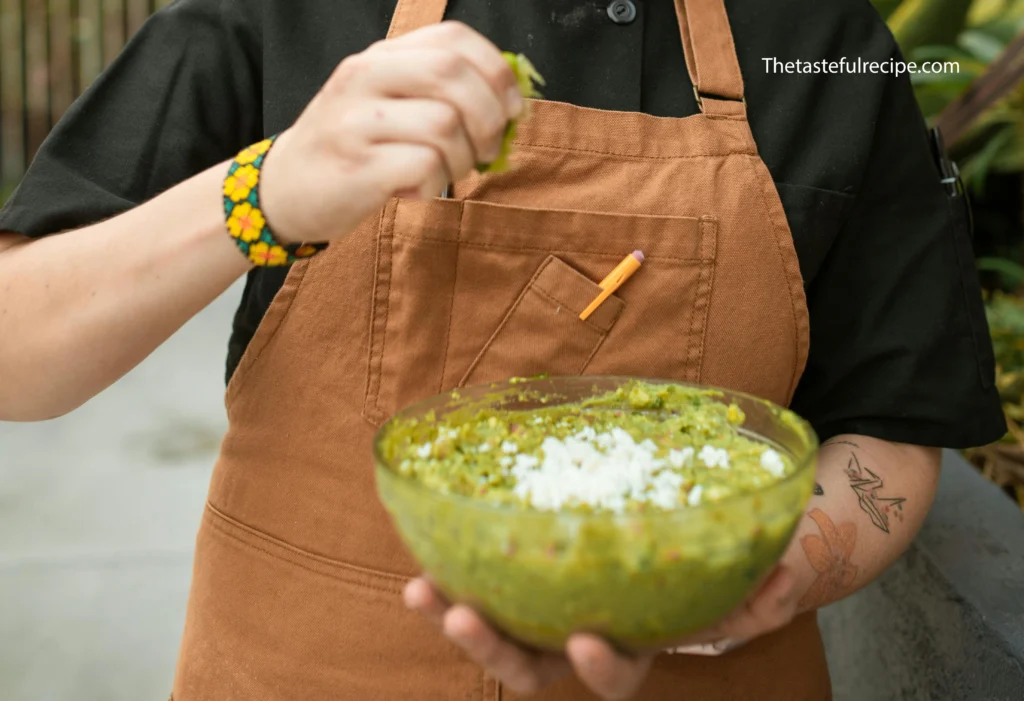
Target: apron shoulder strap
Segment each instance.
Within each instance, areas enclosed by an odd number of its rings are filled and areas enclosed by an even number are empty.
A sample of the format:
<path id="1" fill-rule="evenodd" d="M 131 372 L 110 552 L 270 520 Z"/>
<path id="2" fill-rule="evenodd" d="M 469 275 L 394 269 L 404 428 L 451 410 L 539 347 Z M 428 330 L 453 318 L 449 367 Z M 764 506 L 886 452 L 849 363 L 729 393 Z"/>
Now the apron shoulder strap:
<path id="1" fill-rule="evenodd" d="M 698 104 L 702 112 L 737 115 L 745 112 L 744 85 L 730 23 L 723 0 L 674 0 L 681 32 L 686 62 Z"/>
<path id="2" fill-rule="evenodd" d="M 686 63 L 700 110 L 708 114 L 738 116 L 745 115 L 744 86 L 730 24 L 723 0 L 674 0 L 680 28 Z M 394 38 L 442 21 L 447 4 L 446 0 L 398 0 L 387 37 Z"/>
<path id="3" fill-rule="evenodd" d="M 430 25 L 442 22 L 447 3 L 446 0 L 398 0 L 391 22 L 387 38 L 391 39 Z"/>

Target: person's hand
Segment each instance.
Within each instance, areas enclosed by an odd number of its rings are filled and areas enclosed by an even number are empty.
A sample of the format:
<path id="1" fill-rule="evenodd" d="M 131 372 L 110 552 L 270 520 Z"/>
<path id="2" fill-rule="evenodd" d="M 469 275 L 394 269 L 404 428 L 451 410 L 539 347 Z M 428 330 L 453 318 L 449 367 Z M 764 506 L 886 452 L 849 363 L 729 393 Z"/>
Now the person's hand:
<path id="1" fill-rule="evenodd" d="M 463 605 L 450 606 L 426 578 L 419 578 L 411 581 L 405 588 L 404 597 L 407 606 L 423 614 L 440 628 L 446 636 L 465 650 L 470 657 L 490 674 L 515 692 L 522 694 L 532 694 L 573 672 L 597 695 L 610 701 L 627 699 L 637 691 L 647 674 L 653 655 L 631 658 L 619 655 L 605 642 L 596 636 L 580 634 L 572 636 L 567 645 L 565 655 L 532 652 L 524 649 L 507 640 L 491 627 L 472 609 Z"/>
<path id="2" fill-rule="evenodd" d="M 621 656 L 604 640 L 592 635 L 578 634 L 571 637 L 563 655 L 527 651 L 504 638 L 469 607 L 462 605 L 450 606 L 426 578 L 416 578 L 407 585 L 404 594 L 406 606 L 425 615 L 491 675 L 518 693 L 533 693 L 573 672 L 589 688 L 601 698 L 611 700 L 627 699 L 637 692 L 645 679 L 656 651 L 633 657 Z M 741 606 L 715 626 L 680 641 L 667 652 L 713 655 L 721 654 L 745 642 L 783 627 L 793 619 L 797 612 L 795 579 L 786 566 L 779 566 Z"/>
<path id="3" fill-rule="evenodd" d="M 260 185 L 261 205 L 276 236 L 284 243 L 323 241 L 344 236 L 394 195 L 424 198 L 438 196 L 447 184 L 467 175 L 475 165 L 496 159 L 507 123 L 521 113 L 523 105 L 514 74 L 497 47 L 475 31 L 460 23 L 444 22 L 375 45 L 342 61 L 293 126 L 280 135 L 263 166 Z"/>

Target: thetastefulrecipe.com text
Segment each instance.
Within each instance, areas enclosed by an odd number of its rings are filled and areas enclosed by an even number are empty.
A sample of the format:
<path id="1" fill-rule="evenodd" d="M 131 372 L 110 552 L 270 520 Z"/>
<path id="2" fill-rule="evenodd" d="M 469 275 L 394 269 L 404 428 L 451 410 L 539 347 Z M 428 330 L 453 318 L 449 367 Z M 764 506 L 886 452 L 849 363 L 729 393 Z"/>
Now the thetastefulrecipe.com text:
<path id="1" fill-rule="evenodd" d="M 776 58 L 763 58 L 766 72 L 772 74 L 882 74 L 899 76 L 905 74 L 928 73 L 960 73 L 960 64 L 954 61 L 940 62 L 908 62 L 891 59 L 884 61 L 866 61 L 860 58 L 854 59 L 803 61 L 783 61 Z"/>

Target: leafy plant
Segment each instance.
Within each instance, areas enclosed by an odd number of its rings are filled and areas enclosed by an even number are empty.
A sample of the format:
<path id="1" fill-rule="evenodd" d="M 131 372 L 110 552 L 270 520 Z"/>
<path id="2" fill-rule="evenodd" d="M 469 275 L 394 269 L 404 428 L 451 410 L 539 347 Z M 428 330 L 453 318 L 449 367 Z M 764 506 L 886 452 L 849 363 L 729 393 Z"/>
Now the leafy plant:
<path id="1" fill-rule="evenodd" d="M 946 45 L 954 43 L 966 25 L 968 15 L 974 0 L 905 0 L 893 9 L 887 20 L 893 34 L 905 55 L 911 54 L 918 48 L 930 45 Z"/>
<path id="2" fill-rule="evenodd" d="M 997 369 L 996 385 L 1001 398 L 1008 429 L 1002 440 L 994 444 L 966 451 L 966 457 L 988 478 L 1001 487 L 1024 507 L 1024 300 L 1017 296 L 995 293 L 986 305 L 986 313 L 992 337 Z"/>
<path id="3" fill-rule="evenodd" d="M 981 193 L 989 173 L 1016 173 L 1024 171 L 1024 88 L 1018 82 L 1024 70 L 1024 44 L 1013 41 L 1024 32 L 1024 0 L 873 0 L 877 9 L 887 21 L 906 59 L 915 62 L 956 62 L 960 71 L 917 73 L 911 76 L 920 106 L 930 123 L 942 125 L 953 158 L 959 163 L 965 183 Z"/>
<path id="4" fill-rule="evenodd" d="M 1024 288 L 1024 266 L 1011 260 L 995 257 L 989 258 L 978 258 L 976 261 L 977 270 L 995 273 L 999 275 L 1007 286 L 1013 289 L 1020 289 Z"/>
<path id="5" fill-rule="evenodd" d="M 0 207 L 2 207 L 6 201 L 10 196 L 15 188 L 15 183 L 0 182 Z"/>

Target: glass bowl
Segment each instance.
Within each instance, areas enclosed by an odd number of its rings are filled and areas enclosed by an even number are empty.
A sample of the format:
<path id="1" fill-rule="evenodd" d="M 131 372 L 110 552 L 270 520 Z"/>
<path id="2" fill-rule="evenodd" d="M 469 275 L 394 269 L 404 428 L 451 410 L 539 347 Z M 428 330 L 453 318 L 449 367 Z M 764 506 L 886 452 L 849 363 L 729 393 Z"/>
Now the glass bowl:
<path id="1" fill-rule="evenodd" d="M 679 382 L 626 377 L 580 376 L 510 381 L 466 388 L 429 398 L 402 411 L 381 427 L 373 443 L 378 492 L 406 546 L 449 600 L 471 605 L 503 632 L 530 647 L 559 651 L 573 632 L 596 632 L 625 652 L 645 652 L 664 648 L 722 619 L 746 598 L 783 555 L 814 487 L 818 440 L 811 426 L 790 411 L 755 396 Z M 739 432 L 791 457 L 795 472 L 761 490 L 678 510 L 628 514 L 539 511 L 520 506 L 490 504 L 460 495 L 442 494 L 398 473 L 383 453 L 382 441 L 398 421 L 467 417 L 484 408 L 525 410 L 577 401 L 611 391 L 637 380 L 719 391 L 716 401 L 740 406 L 746 418 Z M 636 411 L 624 401 L 624 410 Z"/>

